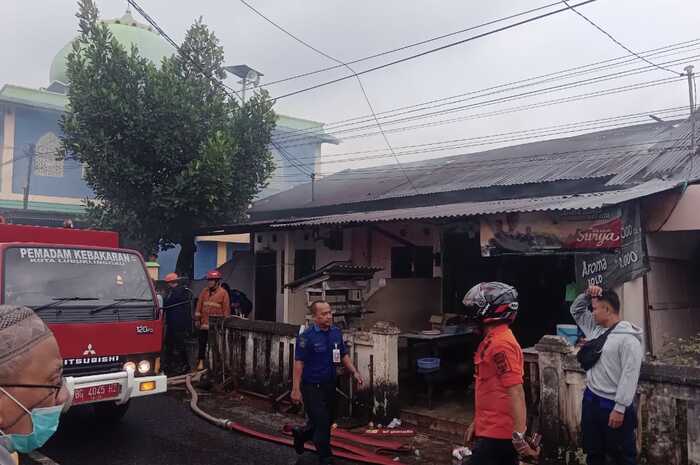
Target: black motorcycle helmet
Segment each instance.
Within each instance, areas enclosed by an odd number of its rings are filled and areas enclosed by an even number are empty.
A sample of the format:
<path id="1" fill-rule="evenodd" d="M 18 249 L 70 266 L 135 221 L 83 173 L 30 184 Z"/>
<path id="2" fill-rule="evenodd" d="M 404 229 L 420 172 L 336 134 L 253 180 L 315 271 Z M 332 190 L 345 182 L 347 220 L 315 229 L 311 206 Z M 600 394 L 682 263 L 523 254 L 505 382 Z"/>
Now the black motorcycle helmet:
<path id="1" fill-rule="evenodd" d="M 467 307 L 475 310 L 475 317 L 484 324 L 501 322 L 512 323 L 515 319 L 519 308 L 517 291 L 514 287 L 504 283 L 498 282 L 482 282 L 473 287 L 468 291 L 463 300 L 463 304 Z"/>

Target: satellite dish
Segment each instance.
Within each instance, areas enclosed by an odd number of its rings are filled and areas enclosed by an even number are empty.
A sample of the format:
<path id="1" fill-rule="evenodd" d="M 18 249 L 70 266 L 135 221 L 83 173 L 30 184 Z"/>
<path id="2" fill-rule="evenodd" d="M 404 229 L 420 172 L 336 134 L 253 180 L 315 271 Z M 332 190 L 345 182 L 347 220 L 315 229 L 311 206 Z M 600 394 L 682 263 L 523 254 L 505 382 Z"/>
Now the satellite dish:
<path id="1" fill-rule="evenodd" d="M 246 76 L 246 81 L 252 83 L 254 87 L 255 86 L 259 86 L 258 85 L 260 81 L 260 74 L 256 72 L 257 71 L 250 69 L 252 70 L 249 70 Z"/>

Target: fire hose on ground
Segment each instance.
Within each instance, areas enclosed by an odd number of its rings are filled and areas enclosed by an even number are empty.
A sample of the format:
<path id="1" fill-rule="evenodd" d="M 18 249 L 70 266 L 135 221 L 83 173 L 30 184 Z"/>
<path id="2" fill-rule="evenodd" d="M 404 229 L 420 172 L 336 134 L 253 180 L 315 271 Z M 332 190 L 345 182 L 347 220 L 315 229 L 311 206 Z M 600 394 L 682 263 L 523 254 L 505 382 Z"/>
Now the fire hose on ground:
<path id="1" fill-rule="evenodd" d="M 398 442 L 364 438 L 345 431 L 335 430 L 331 444 L 334 456 L 340 458 L 363 463 L 381 465 L 401 465 L 401 462 L 381 455 L 375 452 L 408 452 L 405 446 Z M 199 396 L 192 384 L 193 379 L 199 379 L 204 372 L 200 372 L 195 375 L 184 375 L 184 383 L 191 396 L 190 405 L 193 412 L 202 418 L 219 427 L 228 430 L 237 432 L 253 438 L 291 447 L 293 446 L 293 440 L 283 437 L 257 431 L 228 419 L 215 417 L 205 412 L 198 406 Z M 372 445 L 377 448 L 374 453 L 361 447 L 350 444 L 338 439 L 345 439 Z M 183 377 L 173 378 L 173 384 L 182 384 Z M 315 447 L 310 444 L 305 444 L 306 450 L 315 451 Z M 286 426 L 284 431 L 290 431 Z"/>

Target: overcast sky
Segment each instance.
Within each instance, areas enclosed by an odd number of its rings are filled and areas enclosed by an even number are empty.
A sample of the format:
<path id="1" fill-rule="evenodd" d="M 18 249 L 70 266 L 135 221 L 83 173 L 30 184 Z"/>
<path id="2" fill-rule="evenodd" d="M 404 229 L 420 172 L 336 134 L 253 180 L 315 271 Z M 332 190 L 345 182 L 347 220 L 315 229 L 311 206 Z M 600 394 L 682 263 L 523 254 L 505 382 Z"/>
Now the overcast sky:
<path id="1" fill-rule="evenodd" d="M 573 12 L 566 12 L 362 76 L 369 97 L 377 112 L 459 94 L 625 55 L 625 51 Z M 301 38 L 340 60 L 348 61 L 468 27 L 554 2 L 545 0 L 438 1 L 374 0 L 250 0 L 251 4 Z M 279 32 L 236 0 L 139 0 L 141 4 L 178 43 L 190 24 L 201 15 L 223 43 L 228 64 L 245 63 L 265 73 L 263 83 L 335 64 Z M 565 104 L 389 134 L 390 143 L 396 147 L 566 124 L 688 105 L 687 83 L 679 82 Z M 47 86 L 49 66 L 56 52 L 77 34 L 76 2 L 72 0 L 3 0 L 0 21 L 0 86 L 7 83 L 36 87 Z M 642 51 L 699 38 L 700 3 L 696 0 L 599 0 L 579 10 L 633 50 Z M 369 113 L 356 79 L 352 79 L 277 101 L 277 112 L 329 123 Z M 410 122 L 411 125 L 499 110 L 621 86 L 673 77 L 671 73 L 656 69 L 633 77 L 609 80 L 598 85 L 581 87 L 488 107 Z M 347 140 L 337 146 L 324 145 L 324 156 L 354 151 L 387 148 L 380 135 Z M 355 65 L 358 71 L 507 24 L 503 23 Z M 346 74 L 343 69 L 269 87 L 270 94 L 277 96 Z M 123 15 L 127 1 L 98 0 L 102 18 L 114 18 Z M 404 161 L 491 148 L 484 146 L 402 157 Z M 664 61 L 700 55 L 700 46 L 659 61 Z M 394 162 L 390 157 L 354 162 L 352 166 Z M 331 172 L 349 166 L 346 162 L 325 164 L 321 172 Z M 688 58 L 683 64 L 670 65 L 679 72 L 695 59 Z M 637 60 L 623 69 L 641 68 L 647 64 Z M 227 83 L 238 86 L 232 78 Z"/>

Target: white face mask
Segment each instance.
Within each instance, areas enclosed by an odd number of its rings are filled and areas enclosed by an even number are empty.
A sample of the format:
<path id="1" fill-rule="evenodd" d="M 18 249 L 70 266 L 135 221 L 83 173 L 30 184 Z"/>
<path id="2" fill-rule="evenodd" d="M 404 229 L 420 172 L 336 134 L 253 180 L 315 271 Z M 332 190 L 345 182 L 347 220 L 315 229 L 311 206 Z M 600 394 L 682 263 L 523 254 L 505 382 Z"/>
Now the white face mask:
<path id="1" fill-rule="evenodd" d="M 63 404 L 50 407 L 35 408 L 30 411 L 15 398 L 4 389 L 0 387 L 0 390 L 11 399 L 31 417 L 33 428 L 31 433 L 26 435 L 16 434 L 6 434 L 0 429 L 0 440 L 5 448 L 11 452 L 28 453 L 43 446 L 54 433 L 58 427 L 61 412 L 63 408 Z"/>

